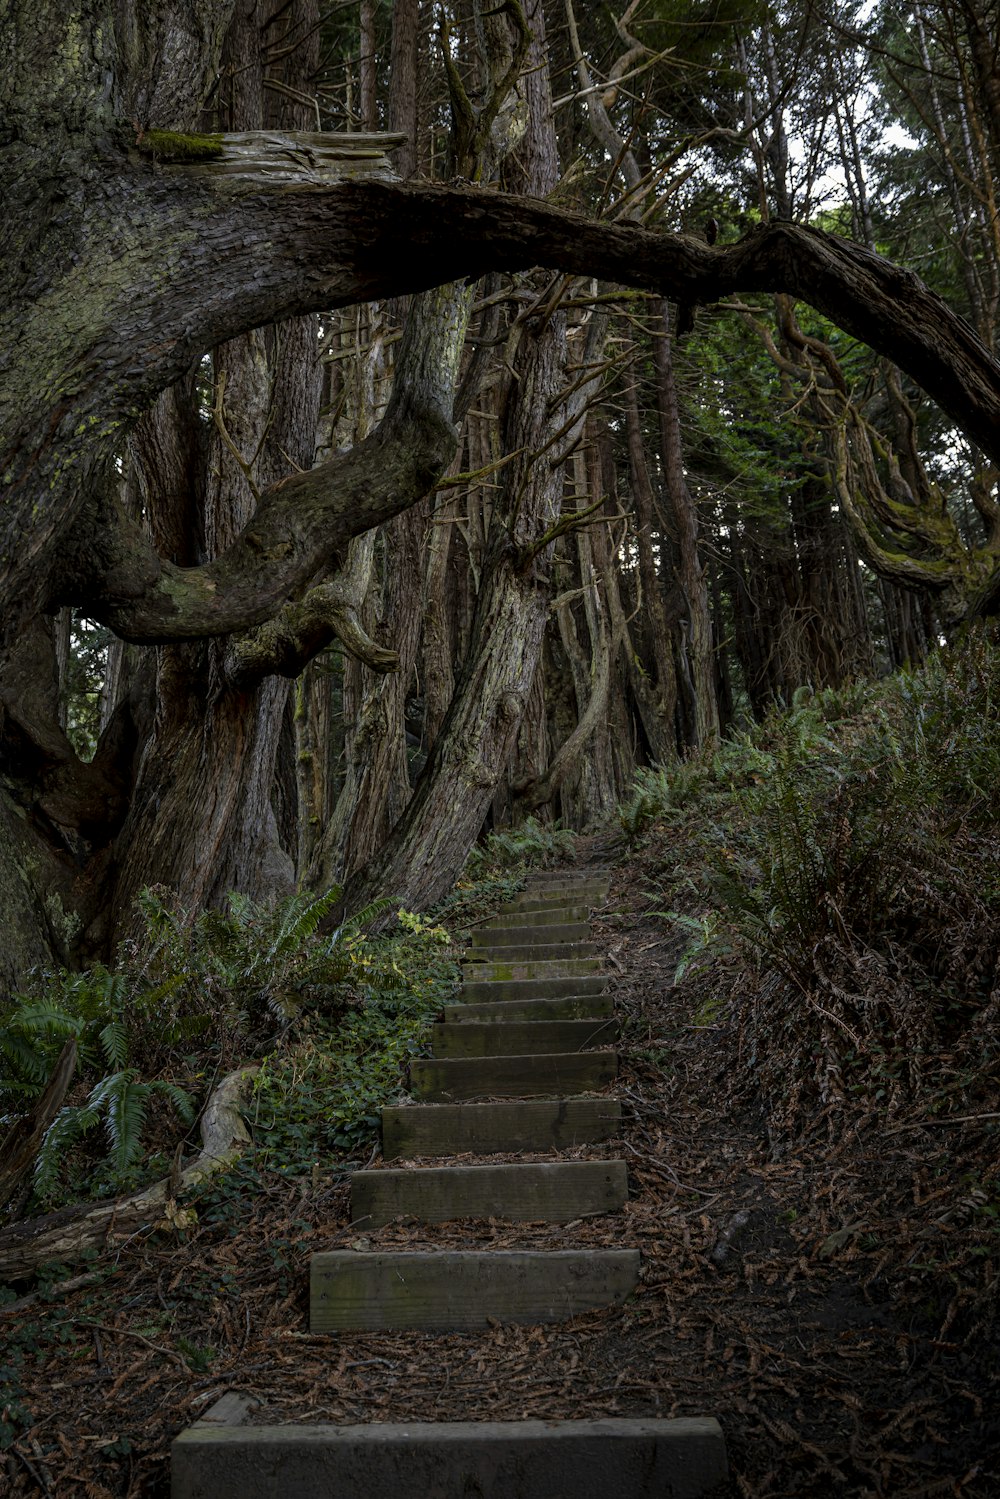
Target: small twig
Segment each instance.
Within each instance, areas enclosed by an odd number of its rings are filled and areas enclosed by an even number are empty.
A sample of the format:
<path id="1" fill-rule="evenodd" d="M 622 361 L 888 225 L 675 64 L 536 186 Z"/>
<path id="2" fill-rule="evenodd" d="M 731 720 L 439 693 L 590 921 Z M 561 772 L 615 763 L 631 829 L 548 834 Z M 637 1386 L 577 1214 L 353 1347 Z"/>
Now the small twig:
<path id="1" fill-rule="evenodd" d="M 68 1319 L 74 1324 L 113 1335 L 126 1337 L 140 1342 L 150 1349 L 175 1362 L 182 1369 L 185 1374 L 190 1374 L 190 1368 L 182 1356 L 174 1351 L 157 1344 L 144 1336 L 136 1332 L 85 1319 L 75 1319 Z"/>
<path id="2" fill-rule="evenodd" d="M 718 1187 L 708 1191 L 681 1182 L 670 1167 L 661 1165 L 641 1152 L 629 1142 L 625 1141 L 625 1145 L 648 1169 L 670 1181 L 681 1190 L 691 1192 L 706 1198 L 713 1198 L 720 1195 L 722 1188 Z"/>
<path id="3" fill-rule="evenodd" d="M 433 489 L 437 491 L 445 491 L 466 484 L 475 484 L 497 472 L 527 451 L 523 446 L 507 453 L 501 458 L 478 469 L 451 474 L 447 474 L 434 484 Z"/>
<path id="4" fill-rule="evenodd" d="M 24 1465 L 41 1492 L 47 1496 L 52 1494 L 52 1489 L 44 1476 L 34 1465 L 27 1456 L 15 1443 L 11 1449 Z"/>
<path id="5" fill-rule="evenodd" d="M 535 543 L 522 549 L 518 559 L 519 568 L 524 571 L 531 563 L 546 547 L 565 534 L 584 528 L 587 523 L 604 504 L 606 497 L 602 495 L 595 503 L 581 510 L 560 517 Z M 612 520 L 621 518 L 620 517 L 601 517 L 599 523 L 603 523 L 604 519 Z"/>
<path id="6" fill-rule="evenodd" d="M 949 1125 L 967 1122 L 977 1122 L 983 1120 L 993 1120 L 1000 1119 L 1000 1111 L 962 1116 L 947 1116 L 939 1118 L 927 1118 L 907 1124 L 896 1126 L 884 1133 L 893 1134 L 909 1130 L 942 1125 Z"/>
<path id="7" fill-rule="evenodd" d="M 223 442 L 240 469 L 256 501 L 260 501 L 260 491 L 252 476 L 251 467 L 247 462 L 229 433 L 225 423 L 224 408 L 224 396 L 226 381 L 226 371 L 219 371 L 216 383 L 216 399 L 212 409 L 213 420 Z"/>

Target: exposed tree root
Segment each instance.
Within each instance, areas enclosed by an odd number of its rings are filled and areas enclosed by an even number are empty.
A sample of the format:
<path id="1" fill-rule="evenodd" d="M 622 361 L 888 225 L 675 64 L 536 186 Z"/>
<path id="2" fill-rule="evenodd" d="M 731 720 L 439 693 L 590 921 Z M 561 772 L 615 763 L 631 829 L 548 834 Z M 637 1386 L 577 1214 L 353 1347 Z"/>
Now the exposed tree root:
<path id="1" fill-rule="evenodd" d="M 87 1249 L 105 1247 L 111 1239 L 125 1238 L 165 1218 L 167 1208 L 186 1190 L 230 1165 L 242 1152 L 250 1138 L 240 1114 L 240 1100 L 250 1078 L 259 1070 L 249 1065 L 228 1074 L 210 1096 L 200 1119 L 202 1150 L 188 1167 L 131 1196 L 66 1208 L 14 1225 L 0 1235 L 0 1280 L 16 1280 L 28 1276 L 46 1261 L 67 1262 L 78 1258 Z"/>

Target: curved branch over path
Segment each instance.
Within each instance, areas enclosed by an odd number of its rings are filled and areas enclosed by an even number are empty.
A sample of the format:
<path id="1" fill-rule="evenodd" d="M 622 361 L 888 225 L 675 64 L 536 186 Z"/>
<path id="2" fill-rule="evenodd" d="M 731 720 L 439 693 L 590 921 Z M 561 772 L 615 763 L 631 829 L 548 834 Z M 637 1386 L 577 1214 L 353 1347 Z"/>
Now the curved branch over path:
<path id="1" fill-rule="evenodd" d="M 0 465 L 5 501 L 0 529 L 0 588 L 25 608 L 77 602 L 128 640 L 154 642 L 227 634 L 267 621 L 341 558 L 351 538 L 406 508 L 428 490 L 452 456 L 450 398 L 434 362 L 434 340 L 420 354 L 415 377 L 400 382 L 385 421 L 362 447 L 267 490 L 251 523 L 224 555 L 198 568 L 182 569 L 158 557 L 147 538 L 118 520 L 105 496 L 114 489 L 113 457 L 122 430 L 153 396 L 177 379 L 205 349 L 249 329 L 292 315 L 538 265 L 704 303 L 738 292 L 787 292 L 805 301 L 906 370 L 994 462 L 1000 462 L 1000 367 L 969 326 L 913 274 L 844 239 L 790 223 L 767 224 L 729 246 L 592 219 L 534 200 L 471 187 L 402 184 L 372 174 L 330 183 L 308 178 L 262 187 L 260 178 L 212 172 L 211 164 L 156 172 L 142 160 L 103 186 L 105 209 L 79 230 L 77 251 L 92 269 L 99 251 L 107 259 L 112 218 L 116 253 L 82 294 L 76 265 L 56 275 L 28 311 L 22 301 L 14 355 L 0 377 Z"/>

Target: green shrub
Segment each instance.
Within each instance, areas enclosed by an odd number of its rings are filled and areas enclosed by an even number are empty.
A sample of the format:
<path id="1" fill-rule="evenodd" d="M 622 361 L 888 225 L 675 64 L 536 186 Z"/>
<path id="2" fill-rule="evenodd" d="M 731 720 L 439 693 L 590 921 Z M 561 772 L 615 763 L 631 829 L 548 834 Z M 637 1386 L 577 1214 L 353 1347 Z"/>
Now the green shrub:
<path id="1" fill-rule="evenodd" d="M 678 976 L 701 972 L 696 1003 L 705 1014 L 704 971 L 718 961 L 734 996 L 722 1007 L 710 1000 L 712 1019 L 724 1018 L 736 1043 L 738 1087 L 767 1101 L 773 1128 L 799 1129 L 822 1117 L 832 1123 L 846 1108 L 893 1109 L 939 1085 L 974 1078 L 996 1061 L 1000 965 L 1000 823 L 994 790 L 1000 770 L 1000 653 L 984 634 L 974 634 L 958 649 L 942 652 L 924 669 L 843 694 L 800 692 L 791 707 L 723 745 L 703 768 L 701 791 L 684 806 L 667 776 L 666 816 L 684 837 L 686 885 L 702 898 L 703 912 L 665 912 L 689 934 Z"/>
<path id="2" fill-rule="evenodd" d="M 473 849 L 467 863 L 467 872 L 477 879 L 491 872 L 516 869 L 525 866 L 549 867 L 563 861 L 572 860 L 575 854 L 576 834 L 557 825 L 543 824 L 531 817 L 516 828 L 490 833 L 482 845 Z"/>
<path id="3" fill-rule="evenodd" d="M 269 1059 L 259 1074 L 251 1120 L 254 1138 L 269 1166 L 300 1173 L 331 1151 L 354 1151 L 376 1139 L 381 1108 L 395 1099 L 405 1085 L 404 1072 L 409 1058 L 425 1049 L 431 1022 L 457 990 L 461 976 L 446 930 L 428 920 L 400 910 L 400 931 L 368 943 L 368 964 L 356 1004 L 335 1024 L 321 1012 L 309 1016 L 294 1047 Z"/>
<path id="4" fill-rule="evenodd" d="M 33 1206 L 48 1205 L 68 1190 L 82 1196 L 129 1190 L 140 1184 L 139 1166 L 151 1105 L 161 1099 L 186 1127 L 196 1115 L 192 1094 L 202 1093 L 212 1077 L 248 1054 L 262 1054 L 303 1012 L 324 1016 L 331 1025 L 376 986 L 380 995 L 407 985 L 399 966 L 363 935 L 364 926 L 390 904 L 380 900 L 330 932 L 324 930 L 342 895 L 336 888 L 320 896 L 296 895 L 269 909 L 233 894 L 226 912 L 204 912 L 191 921 L 175 900 L 156 890 L 144 892 L 139 904 L 145 921 L 141 935 L 123 944 L 115 971 L 98 964 L 84 973 L 38 973 L 31 993 L 15 996 L 0 1014 L 0 1125 L 9 1125 L 43 1090 L 66 1040 L 75 1039 L 81 1082 L 49 1127 L 36 1158 Z M 98 1125 L 103 1126 L 105 1151 L 95 1151 Z"/>

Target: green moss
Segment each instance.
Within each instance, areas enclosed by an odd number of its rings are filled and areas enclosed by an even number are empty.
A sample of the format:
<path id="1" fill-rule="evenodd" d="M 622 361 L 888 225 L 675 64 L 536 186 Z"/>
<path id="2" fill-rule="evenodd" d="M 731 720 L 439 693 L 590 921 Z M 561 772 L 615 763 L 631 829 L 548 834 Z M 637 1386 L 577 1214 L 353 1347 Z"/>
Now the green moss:
<path id="1" fill-rule="evenodd" d="M 66 910 L 59 895 L 51 891 L 45 898 L 45 908 L 51 927 L 56 939 L 67 952 L 71 949 L 80 932 L 82 925 L 81 919 L 77 913 Z"/>
<path id="2" fill-rule="evenodd" d="M 153 129 L 142 132 L 136 143 L 139 151 L 156 159 L 183 162 L 216 158 L 222 155 L 224 137 L 220 134 L 198 134 Z"/>

